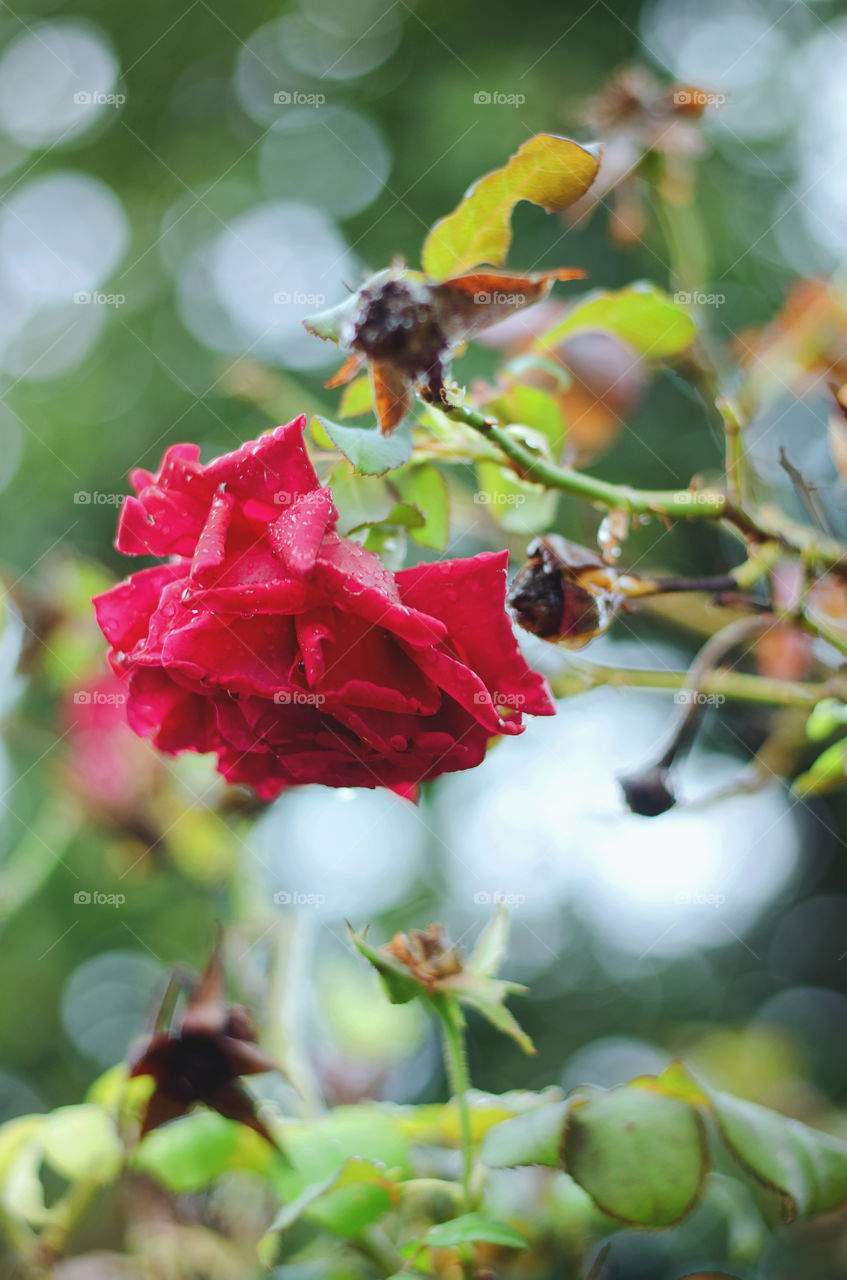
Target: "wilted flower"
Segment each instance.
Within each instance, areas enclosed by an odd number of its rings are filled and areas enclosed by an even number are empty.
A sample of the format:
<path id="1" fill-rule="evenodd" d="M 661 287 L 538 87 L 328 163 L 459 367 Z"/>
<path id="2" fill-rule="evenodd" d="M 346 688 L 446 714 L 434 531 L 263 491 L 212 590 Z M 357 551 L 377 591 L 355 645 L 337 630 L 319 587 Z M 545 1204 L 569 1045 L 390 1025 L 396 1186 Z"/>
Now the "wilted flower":
<path id="1" fill-rule="evenodd" d="M 621 575 L 603 561 L 598 554 L 555 534 L 549 534 L 533 542 L 528 549 L 529 561 L 517 574 L 508 597 L 508 602 L 520 627 L 543 639 L 573 649 L 580 648 L 607 630 L 625 596 Z"/>
<path id="2" fill-rule="evenodd" d="M 432 281 L 422 274 L 396 266 L 375 274 L 343 304 L 303 321 L 310 333 L 334 341 L 353 354 L 327 385 L 336 387 L 354 376 L 368 362 L 378 420 L 383 434 L 391 433 L 411 410 L 415 391 L 430 401 L 439 402 L 454 352 L 459 346 L 489 326 L 545 298 L 554 281 L 581 277 L 585 273 L 571 267 L 525 275 L 486 267 L 440 282 Z"/>
<path id="3" fill-rule="evenodd" d="M 275 1140 L 257 1113 L 255 1101 L 240 1083 L 239 1077 L 278 1070 L 277 1064 L 259 1047 L 251 1016 L 243 1006 L 227 1004 L 225 996 L 225 979 L 219 939 L 203 976 L 196 982 L 184 1008 L 168 1030 L 156 1031 L 130 1060 L 130 1077 L 151 1075 L 156 1083 L 142 1121 L 141 1136 L 187 1112 L 200 1102 L 223 1116 L 249 1126 L 274 1146 Z"/>
<path id="4" fill-rule="evenodd" d="M 504 908 L 500 908 L 480 936 L 470 957 L 465 959 L 449 938 L 443 924 L 433 922 L 424 930 L 411 930 L 407 933 L 397 933 L 389 944 L 376 948 L 367 943 L 366 932 L 352 935 L 353 942 L 361 954 L 377 969 L 389 998 L 394 1003 L 405 1003 L 417 997 L 434 1002 L 445 1001 L 474 1008 L 499 1030 L 513 1037 L 526 1052 L 535 1052 L 532 1042 L 505 1006 L 507 995 L 526 991 L 522 985 L 494 978 L 505 953 L 508 931 L 508 919 Z"/>

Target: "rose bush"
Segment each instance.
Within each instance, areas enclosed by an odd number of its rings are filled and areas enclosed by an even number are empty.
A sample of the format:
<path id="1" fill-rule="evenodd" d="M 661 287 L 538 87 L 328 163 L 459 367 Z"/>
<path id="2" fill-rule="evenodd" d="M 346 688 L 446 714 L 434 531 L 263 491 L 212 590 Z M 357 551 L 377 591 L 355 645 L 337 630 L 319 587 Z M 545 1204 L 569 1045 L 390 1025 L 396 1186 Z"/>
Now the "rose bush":
<path id="1" fill-rule="evenodd" d="M 506 551 L 389 572 L 374 553 L 335 532 L 337 513 L 329 490 L 321 486 L 304 446 L 302 417 L 204 465 L 194 444 L 169 447 L 156 474 L 138 469 L 130 478 L 137 495 L 124 501 L 115 545 L 125 554 L 170 557 L 166 564 L 140 570 L 95 600 L 98 621 L 109 643 L 112 666 L 126 683 L 128 722 L 165 752 L 215 752 L 222 775 L 270 799 L 288 785 L 386 786 L 408 794 L 420 781 L 480 764 L 492 736 L 522 731 L 522 713 L 553 714 L 554 707 L 544 678 L 529 669 L 518 649 L 505 608 Z"/>

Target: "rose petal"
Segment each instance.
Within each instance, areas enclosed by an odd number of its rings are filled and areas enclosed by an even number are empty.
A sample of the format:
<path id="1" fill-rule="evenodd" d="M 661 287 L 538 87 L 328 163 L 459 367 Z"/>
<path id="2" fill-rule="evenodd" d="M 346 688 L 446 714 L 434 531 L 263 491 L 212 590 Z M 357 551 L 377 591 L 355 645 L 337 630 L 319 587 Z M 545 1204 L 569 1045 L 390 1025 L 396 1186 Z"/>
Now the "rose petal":
<path id="1" fill-rule="evenodd" d="M 446 636 L 446 627 L 435 618 L 407 606 L 401 601 L 393 576 L 382 564 L 376 555 L 357 544 L 329 533 L 323 541 L 313 577 L 314 586 L 321 588 L 336 606 L 380 626 L 417 645 L 430 645 Z"/>
<path id="2" fill-rule="evenodd" d="M 279 510 L 281 505 L 286 505 L 299 495 L 318 487 L 318 480 L 304 444 L 303 433 L 306 423 L 305 414 L 285 425 L 280 426 L 230 453 L 217 458 L 205 468 L 205 478 L 215 489 L 222 483 L 241 500 L 249 499 L 267 503 Z"/>
<path id="3" fill-rule="evenodd" d="M 334 506 L 330 492 L 326 489 L 317 489 L 309 493 L 297 496 L 270 527 L 268 531 L 269 542 L 274 554 L 279 557 L 289 574 L 297 578 L 306 578 L 312 574 L 324 535 L 337 520 L 338 514 Z"/>
<path id="4" fill-rule="evenodd" d="M 520 651 L 505 608 L 507 551 L 496 553 L 482 553 L 470 559 L 423 565 L 401 571 L 395 576 L 403 601 L 426 613 L 434 610 L 446 626 L 450 639 L 472 670 L 478 673 L 499 706 L 534 715 L 555 715 L 555 707 L 546 680 L 528 666 Z"/>

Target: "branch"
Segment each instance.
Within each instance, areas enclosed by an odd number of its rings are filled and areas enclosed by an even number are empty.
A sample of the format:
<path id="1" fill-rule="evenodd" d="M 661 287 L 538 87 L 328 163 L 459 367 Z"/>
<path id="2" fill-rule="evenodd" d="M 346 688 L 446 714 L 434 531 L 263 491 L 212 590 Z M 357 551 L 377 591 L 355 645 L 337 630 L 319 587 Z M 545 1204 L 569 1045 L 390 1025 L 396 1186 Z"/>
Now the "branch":
<path id="1" fill-rule="evenodd" d="M 732 503 L 724 490 L 715 488 L 666 490 L 642 490 L 607 482 L 579 471 L 562 467 L 535 454 L 512 435 L 504 425 L 480 413 L 465 403 L 447 399 L 443 407 L 450 416 L 463 422 L 497 445 L 520 476 L 550 488 L 582 498 L 598 506 L 631 514 L 659 515 L 670 519 L 723 520 L 749 539 L 759 542 L 769 542 L 814 564 L 847 578 L 847 546 L 835 539 L 819 537 L 813 530 L 788 518 L 778 510 L 763 508 L 754 514 Z"/>

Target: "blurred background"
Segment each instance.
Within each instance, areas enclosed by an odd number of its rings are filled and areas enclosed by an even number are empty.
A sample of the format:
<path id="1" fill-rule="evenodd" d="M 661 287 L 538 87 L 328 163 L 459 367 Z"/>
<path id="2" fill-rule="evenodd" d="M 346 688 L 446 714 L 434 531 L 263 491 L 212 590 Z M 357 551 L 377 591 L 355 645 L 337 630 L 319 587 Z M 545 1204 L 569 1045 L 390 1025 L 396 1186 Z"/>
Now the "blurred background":
<path id="1" fill-rule="evenodd" d="M 474 1082 L 483 1089 L 620 1082 L 683 1055 L 720 1085 L 814 1122 L 847 1103 L 847 888 L 843 803 L 800 806 L 780 782 L 718 799 L 762 740 L 772 713 L 738 705 L 713 711 L 682 779 L 683 805 L 654 821 L 625 814 L 615 777 L 650 759 L 667 737 L 671 695 L 603 688 L 564 701 L 555 720 L 534 723 L 474 771 L 435 783 L 416 808 L 389 794 L 303 789 L 256 813 L 245 796 L 225 796 L 207 760 L 162 761 L 129 733 L 109 697 L 88 598 L 129 568 L 110 547 L 128 469 L 156 464 L 166 444 L 195 439 L 209 457 L 303 411 L 335 409 L 323 385 L 337 354 L 304 332 L 300 322 L 399 254 L 416 267 L 426 228 L 455 205 L 468 184 L 541 129 L 590 140 L 603 120 L 586 106 L 619 67 L 638 63 L 662 85 L 696 84 L 718 96 L 688 148 L 700 211 L 694 273 L 715 341 L 726 346 L 772 317 L 798 278 L 837 276 L 847 242 L 847 5 L 819 0 L 622 0 L 564 7 L 546 0 L 457 4 L 441 0 L 194 0 L 181 3 L 19 3 L 0 12 L 0 535 L 8 597 L 0 653 L 4 731 L 0 839 L 0 1119 L 77 1100 L 96 1075 L 124 1055 L 163 972 L 175 962 L 203 963 L 217 918 L 233 921 L 232 974 L 248 998 L 265 1004 L 270 952 L 277 947 L 293 979 L 266 1021 L 300 1025 L 329 1099 L 440 1097 L 445 1087 L 431 1028 L 410 1009 L 391 1009 L 346 940 L 345 920 L 373 926 L 372 938 L 442 918 L 455 939 L 470 942 L 499 900 L 512 909 L 511 976 L 532 986 L 516 1010 L 540 1050 L 533 1060 L 473 1021 L 469 1042 Z M 595 460 L 598 474 L 658 489 L 719 468 L 722 445 L 708 413 L 679 373 L 661 369 L 617 403 Z M 587 220 L 565 224 L 525 204 L 517 209 L 510 267 L 584 266 L 591 286 L 615 288 L 642 276 L 673 290 L 662 225 L 648 206 L 634 236 L 611 235 L 608 200 Z M 796 448 L 843 533 L 845 489 L 829 454 L 822 401 L 783 382 L 768 402 L 757 461 L 762 482 L 794 502 L 776 457 L 779 442 Z M 600 664 L 684 669 L 709 622 L 649 616 L 626 620 L 590 652 Z M 627 562 L 699 573 L 723 571 L 736 551 L 713 529 L 643 530 L 626 547 Z M 517 512 L 506 529 L 457 502 L 447 555 L 509 545 L 517 565 L 532 531 Z M 596 514 L 567 499 L 549 525 L 586 543 L 596 535 Z M 492 376 L 497 352 L 478 345 L 455 370 L 463 382 Z M 660 1275 L 665 1242 L 641 1235 L 636 1275 Z M 567 664 L 543 644 L 527 644 L 528 659 L 559 678 Z"/>

